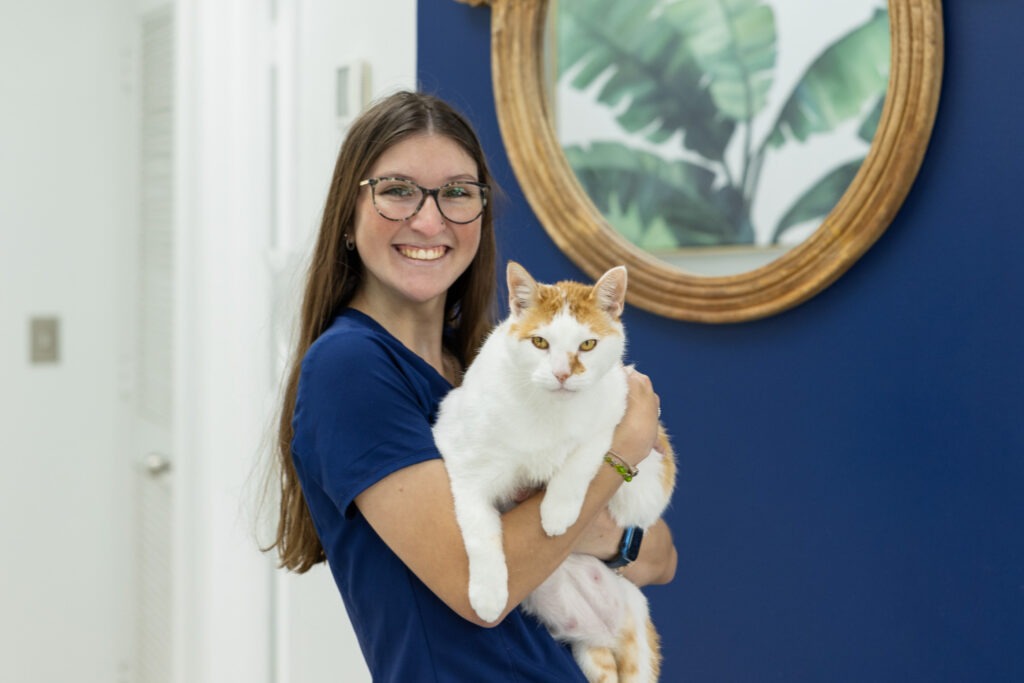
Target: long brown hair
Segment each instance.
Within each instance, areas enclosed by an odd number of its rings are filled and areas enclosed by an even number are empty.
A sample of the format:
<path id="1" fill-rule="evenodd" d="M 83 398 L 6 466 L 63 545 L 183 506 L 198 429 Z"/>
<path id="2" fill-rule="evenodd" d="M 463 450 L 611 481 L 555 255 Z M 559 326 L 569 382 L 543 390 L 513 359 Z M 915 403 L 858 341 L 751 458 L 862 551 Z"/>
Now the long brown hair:
<path id="1" fill-rule="evenodd" d="M 295 472 L 291 447 L 293 435 L 292 421 L 302 360 L 311 345 L 350 302 L 362 281 L 363 267 L 357 251 L 345 248 L 345 234 L 353 229 L 360 183 L 383 152 L 410 136 L 428 133 L 445 136 L 460 145 L 476 161 L 479 181 L 494 186 L 481 145 L 470 124 L 448 104 L 433 96 L 410 92 L 400 92 L 376 102 L 352 125 L 338 156 L 304 290 L 297 344 L 289 368 L 279 420 L 275 449 L 280 490 L 280 510 L 275 541 L 263 550 L 277 549 L 282 567 L 302 573 L 326 558 Z M 469 364 L 491 326 L 494 311 L 496 250 L 493 226 L 493 201 L 488 201 L 482 219 L 480 245 L 473 261 L 448 291 L 445 308 L 448 350 L 465 366 Z"/>

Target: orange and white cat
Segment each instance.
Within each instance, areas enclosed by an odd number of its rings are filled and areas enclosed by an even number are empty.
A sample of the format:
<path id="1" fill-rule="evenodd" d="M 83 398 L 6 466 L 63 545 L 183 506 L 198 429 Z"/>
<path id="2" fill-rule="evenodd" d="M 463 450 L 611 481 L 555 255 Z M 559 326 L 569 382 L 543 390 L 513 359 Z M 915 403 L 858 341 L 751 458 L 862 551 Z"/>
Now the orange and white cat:
<path id="1" fill-rule="evenodd" d="M 510 261 L 507 272 L 511 314 L 491 332 L 458 388 L 452 390 L 442 402 L 433 433 L 450 475 L 456 515 L 469 557 L 469 597 L 472 607 L 485 622 L 498 619 L 508 600 L 508 573 L 502 545 L 501 512 L 514 504 L 516 494 L 526 489 L 545 487 L 541 509 L 542 526 L 549 536 L 562 535 L 577 519 L 590 481 L 604 463 L 617 424 L 626 410 L 627 384 L 624 364 L 625 336 L 620 317 L 624 306 L 627 278 L 625 267 L 609 269 L 592 287 L 578 283 L 539 284 L 519 265 Z M 661 654 L 645 596 L 637 587 L 593 556 L 573 554 L 523 602 L 523 609 L 537 617 L 559 641 L 570 643 L 577 662 L 590 682 L 646 682 L 658 680 Z M 648 527 L 660 517 L 674 489 L 675 461 L 663 430 L 657 447 L 640 465 L 640 475 L 623 484 L 607 506 L 618 525 Z"/>

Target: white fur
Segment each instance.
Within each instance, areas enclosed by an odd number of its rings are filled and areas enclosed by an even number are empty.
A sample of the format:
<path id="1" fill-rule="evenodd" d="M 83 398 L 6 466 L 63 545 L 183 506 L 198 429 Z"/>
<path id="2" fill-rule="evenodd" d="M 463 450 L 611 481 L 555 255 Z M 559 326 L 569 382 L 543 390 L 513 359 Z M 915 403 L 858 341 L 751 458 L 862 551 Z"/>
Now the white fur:
<path id="1" fill-rule="evenodd" d="M 564 310 L 546 324 L 530 332 L 548 342 L 548 348 L 537 348 L 529 337 L 521 340 L 511 329 L 531 303 L 537 283 L 509 265 L 510 317 L 491 332 L 459 388 L 452 390 L 441 404 L 433 435 L 449 469 L 456 514 L 469 558 L 469 600 L 483 621 L 496 621 L 508 602 L 508 575 L 502 544 L 501 513 L 521 490 L 547 486 L 541 509 L 542 526 L 548 535 L 560 535 L 577 520 L 587 488 L 611 445 L 613 431 L 626 409 L 627 384 L 622 362 L 625 340 L 618 318 L 624 296 L 626 272 L 606 274 L 596 286 L 601 304 L 614 320 L 615 333 L 601 336 Z M 577 660 L 587 674 L 589 646 L 611 646 L 627 621 L 635 624 L 649 661 L 653 656 L 646 641 L 647 602 L 640 590 L 591 556 L 573 555 L 523 603 L 524 609 L 536 615 L 558 639 L 573 643 Z M 614 519 L 622 526 L 649 526 L 657 520 L 666 505 L 670 487 L 661 486 L 662 456 L 655 451 L 641 464 L 641 474 L 621 487 L 608 506 Z M 571 355 L 578 352 L 586 371 L 570 374 Z M 579 352 L 580 343 L 599 338 L 592 351 Z M 651 661 L 640 667 L 649 673 L 639 681 L 650 680 Z"/>
<path id="2" fill-rule="evenodd" d="M 614 428 L 624 413 L 627 386 L 613 337 L 602 340 L 593 351 L 592 366 L 607 366 L 599 377 L 597 368 L 569 378 L 561 388 L 554 374 L 562 370 L 562 361 L 556 357 L 565 345 L 562 341 L 553 342 L 547 353 L 508 333 L 512 321 L 505 321 L 491 333 L 458 389 L 451 391 L 442 403 L 434 430 L 435 439 L 449 469 L 457 517 L 465 540 L 470 564 L 470 603 L 483 620 L 495 621 L 507 603 L 507 576 L 501 538 L 500 512 L 521 489 L 548 486 L 541 508 L 542 524 L 548 535 L 560 535 L 577 520 L 586 490 L 610 445 Z M 559 316 L 543 332 L 554 340 L 557 333 L 567 335 L 571 318 Z M 576 345 L 588 338 L 580 329 Z"/>

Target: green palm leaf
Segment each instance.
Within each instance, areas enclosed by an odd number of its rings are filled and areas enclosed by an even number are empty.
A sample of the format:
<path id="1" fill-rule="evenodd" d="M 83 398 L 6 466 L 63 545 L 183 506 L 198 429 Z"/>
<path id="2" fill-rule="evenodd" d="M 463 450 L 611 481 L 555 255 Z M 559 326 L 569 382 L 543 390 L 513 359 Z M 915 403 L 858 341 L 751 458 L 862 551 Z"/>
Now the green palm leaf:
<path id="1" fill-rule="evenodd" d="M 715 200 L 722 195 L 712 188 L 716 175 L 702 166 L 683 161 L 669 162 L 655 155 L 612 142 L 597 142 L 586 148 L 571 146 L 565 149 L 566 155 L 580 182 L 599 210 L 605 215 L 634 213 L 645 228 L 663 221 L 675 236 L 677 246 L 730 243 L 735 241 L 736 228 L 730 214 L 730 207 L 721 205 Z M 634 241 L 639 244 L 645 239 L 641 233 Z"/>
<path id="2" fill-rule="evenodd" d="M 873 140 L 879 124 L 885 101 L 884 91 L 877 99 L 876 103 L 864 120 L 858 130 L 858 137 L 862 140 L 870 144 Z"/>
<path id="3" fill-rule="evenodd" d="M 890 44 L 888 12 L 880 8 L 870 19 L 825 50 L 811 65 L 782 109 L 766 143 L 776 147 L 781 146 L 790 137 L 804 142 L 812 134 L 831 131 L 840 123 L 859 115 L 867 104 L 884 91 L 888 83 L 890 59 Z"/>
<path id="4" fill-rule="evenodd" d="M 672 25 L 680 34 L 702 70 L 710 80 L 710 93 L 719 111 L 733 121 L 748 121 L 764 108 L 772 84 L 776 55 L 775 17 L 772 8 L 758 0 L 681 0 L 664 7 L 664 20 Z"/>
<path id="5" fill-rule="evenodd" d="M 823 218 L 831 212 L 852 182 L 864 159 L 864 157 L 842 165 L 824 176 L 800 197 L 780 220 L 771 237 L 771 243 L 777 243 L 782 234 L 789 228 L 804 222 Z"/>
<path id="6" fill-rule="evenodd" d="M 721 160 L 734 130 L 734 123 L 721 115 L 698 62 L 688 47 L 686 36 L 675 26 L 654 15 L 660 0 L 562 0 L 558 5 L 557 27 L 559 72 L 563 74 L 573 68 L 578 68 L 570 85 L 582 91 L 607 75 L 598 93 L 598 101 L 609 107 L 626 106 L 617 119 L 624 130 L 632 133 L 643 132 L 651 141 L 662 142 L 678 132 L 683 135 L 683 144 L 708 159 Z"/>

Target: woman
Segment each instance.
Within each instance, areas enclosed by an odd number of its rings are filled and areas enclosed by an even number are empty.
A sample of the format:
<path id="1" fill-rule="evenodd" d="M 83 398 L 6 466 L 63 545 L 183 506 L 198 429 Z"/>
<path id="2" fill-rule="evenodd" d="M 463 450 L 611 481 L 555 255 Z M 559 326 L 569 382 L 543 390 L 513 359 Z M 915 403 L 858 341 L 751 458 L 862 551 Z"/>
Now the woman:
<path id="1" fill-rule="evenodd" d="M 529 497 L 502 518 L 510 580 L 508 606 L 497 624 L 482 623 L 468 604 L 468 563 L 454 513 L 447 475 L 430 432 L 437 407 L 490 329 L 495 285 L 495 247 L 489 173 L 479 141 L 466 121 L 441 100 L 405 91 L 378 102 L 352 126 L 338 158 L 304 294 L 300 338 L 288 380 L 279 429 L 281 512 L 276 543 L 282 566 L 300 573 L 327 559 L 375 681 L 584 681 L 568 650 L 552 640 L 543 628 L 516 607 L 572 551 L 608 558 L 616 554 L 621 534 L 603 508 L 623 479 L 608 467 L 593 480 L 579 521 L 563 536 L 547 538 L 539 521 L 540 493 Z M 645 376 L 632 373 L 627 413 L 616 430 L 613 448 L 633 465 L 647 455 L 656 437 L 658 400 Z M 639 557 L 625 573 L 640 584 L 671 580 L 676 556 L 667 527 L 661 523 L 649 531 Z"/>

